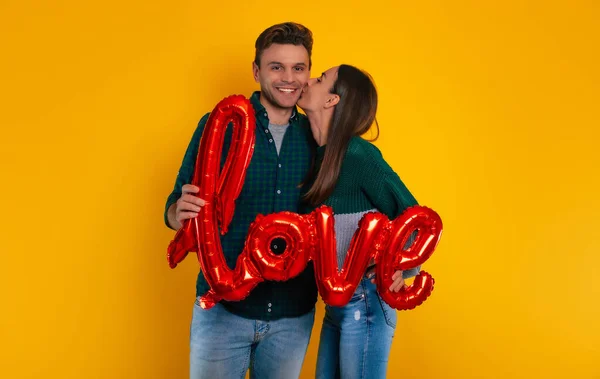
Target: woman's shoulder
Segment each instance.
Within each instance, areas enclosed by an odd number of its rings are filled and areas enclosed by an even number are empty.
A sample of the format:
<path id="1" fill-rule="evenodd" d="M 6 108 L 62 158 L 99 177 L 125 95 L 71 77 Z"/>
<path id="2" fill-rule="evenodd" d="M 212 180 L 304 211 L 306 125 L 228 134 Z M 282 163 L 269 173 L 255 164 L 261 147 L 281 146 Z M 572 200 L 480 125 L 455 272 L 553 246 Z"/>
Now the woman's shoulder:
<path id="1" fill-rule="evenodd" d="M 374 144 L 367 140 L 359 136 L 353 136 L 349 142 L 347 152 L 348 157 L 352 159 L 358 159 L 368 161 L 374 159 L 382 159 L 382 153 Z"/>
<path id="2" fill-rule="evenodd" d="M 380 175 L 384 173 L 391 173 L 393 170 L 384 158 L 380 149 L 371 142 L 359 136 L 354 136 L 351 140 L 349 144 L 345 160 L 351 168 L 363 167 L 362 171 L 372 174 L 376 173 Z"/>

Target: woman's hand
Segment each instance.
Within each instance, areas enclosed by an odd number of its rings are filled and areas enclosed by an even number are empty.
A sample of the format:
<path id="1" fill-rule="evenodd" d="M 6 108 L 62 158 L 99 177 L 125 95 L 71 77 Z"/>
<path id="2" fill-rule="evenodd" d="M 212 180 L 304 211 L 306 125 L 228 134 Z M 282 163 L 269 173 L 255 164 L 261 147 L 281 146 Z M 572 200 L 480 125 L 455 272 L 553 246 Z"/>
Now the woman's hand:
<path id="1" fill-rule="evenodd" d="M 404 280 L 402 275 L 403 271 L 399 270 L 393 274 L 392 278 L 393 282 L 391 286 L 389 287 L 390 291 L 397 292 L 398 292 L 403 288 L 407 288 L 407 287 Z M 375 284 L 375 266 L 368 271 L 367 275 L 370 279 L 371 277 L 371 282 Z"/>

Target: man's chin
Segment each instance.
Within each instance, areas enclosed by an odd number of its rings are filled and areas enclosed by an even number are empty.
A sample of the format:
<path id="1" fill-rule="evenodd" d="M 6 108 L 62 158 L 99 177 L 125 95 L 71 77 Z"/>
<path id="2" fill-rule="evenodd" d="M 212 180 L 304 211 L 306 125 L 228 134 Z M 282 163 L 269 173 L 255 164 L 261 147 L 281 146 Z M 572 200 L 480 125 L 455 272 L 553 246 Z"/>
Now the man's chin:
<path id="1" fill-rule="evenodd" d="M 273 106 L 282 109 L 293 109 L 296 105 L 296 104 L 300 97 L 299 95 L 293 97 L 287 96 L 278 96 L 277 94 L 269 93 L 268 95 L 264 94 L 266 100 Z"/>
<path id="2" fill-rule="evenodd" d="M 277 104 L 280 107 L 286 109 L 290 109 L 295 107 L 298 100 L 299 99 L 278 99 Z"/>

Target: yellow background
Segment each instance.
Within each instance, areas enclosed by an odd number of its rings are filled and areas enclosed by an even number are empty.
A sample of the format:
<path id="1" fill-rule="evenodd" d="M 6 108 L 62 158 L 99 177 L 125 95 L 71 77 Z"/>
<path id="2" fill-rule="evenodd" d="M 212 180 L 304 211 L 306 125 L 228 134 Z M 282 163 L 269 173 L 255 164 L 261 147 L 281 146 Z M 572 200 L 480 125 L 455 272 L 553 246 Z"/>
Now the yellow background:
<path id="1" fill-rule="evenodd" d="M 0 291 L 0 378 L 186 378 L 189 328 L 198 262 L 191 256 L 175 270 L 169 269 L 164 255 L 173 233 L 162 224 L 163 204 L 173 184 L 184 150 L 199 118 L 225 96 L 235 93 L 249 94 L 257 87 L 250 74 L 254 40 L 266 26 L 291 19 L 305 24 L 315 32 L 313 75 L 342 62 L 358 65 L 373 74 L 379 89 L 381 137 L 377 144 L 420 202 L 441 214 L 445 229 L 439 247 L 425 267 L 437 279 L 433 295 L 416 310 L 401 313 L 390 359 L 389 378 L 600 378 L 600 283 L 599 192 L 599 6 L 597 1 L 466 1 L 240 2 L 167 1 L 6 1 L 0 1 L 1 238 Z M 302 377 L 313 377 L 323 307 L 321 303 Z"/>

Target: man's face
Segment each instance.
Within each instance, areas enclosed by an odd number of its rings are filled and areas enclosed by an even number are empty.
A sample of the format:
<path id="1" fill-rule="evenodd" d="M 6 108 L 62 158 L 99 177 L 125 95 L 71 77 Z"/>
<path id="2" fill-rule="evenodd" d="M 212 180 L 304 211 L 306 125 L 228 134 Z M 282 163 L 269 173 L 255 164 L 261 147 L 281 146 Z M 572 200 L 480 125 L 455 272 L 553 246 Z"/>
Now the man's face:
<path id="1" fill-rule="evenodd" d="M 310 76 L 308 51 L 302 45 L 282 44 L 272 44 L 269 48 L 265 49 L 260 59 L 260 68 L 253 62 L 253 70 L 255 81 L 259 82 L 261 87 L 261 98 L 276 108 L 287 109 L 293 108 L 301 95 L 302 89 L 308 81 Z"/>

